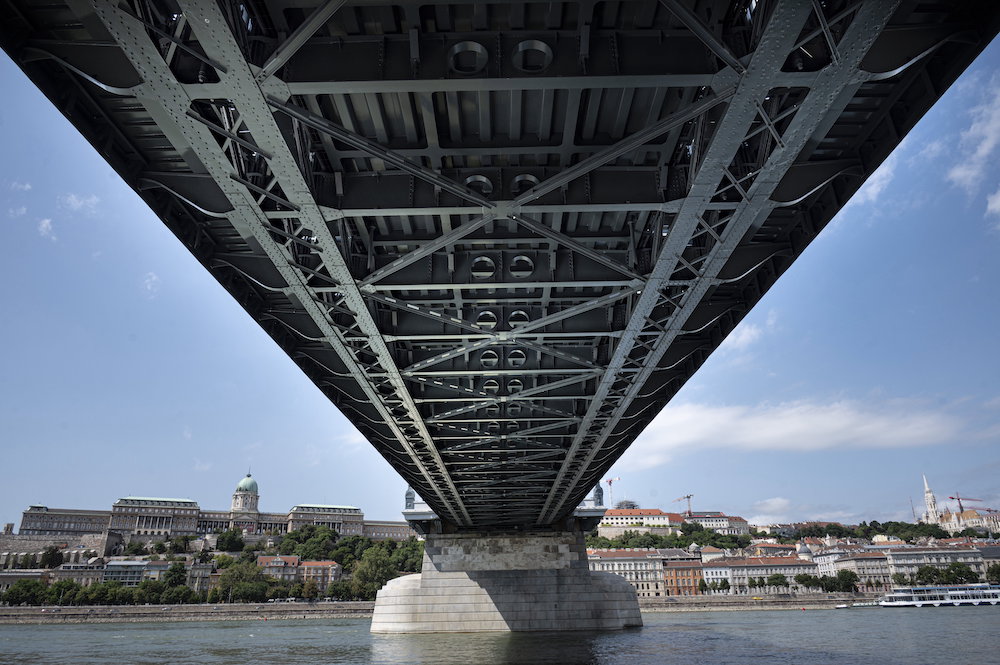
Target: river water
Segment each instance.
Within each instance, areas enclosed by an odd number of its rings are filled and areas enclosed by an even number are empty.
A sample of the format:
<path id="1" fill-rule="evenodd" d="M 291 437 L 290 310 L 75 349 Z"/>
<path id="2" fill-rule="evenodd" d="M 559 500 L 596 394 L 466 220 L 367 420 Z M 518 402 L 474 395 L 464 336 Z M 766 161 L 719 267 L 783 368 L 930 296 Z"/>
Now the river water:
<path id="1" fill-rule="evenodd" d="M 370 635 L 368 619 L 334 619 L 326 620 L 0 626 L 0 664 L 5 665 L 165 665 L 325 665 L 340 664 L 559 663 L 699 665 L 761 663 L 772 665 L 951 665 L 1000 663 L 1000 607 L 963 607 L 959 608 L 709 612 L 644 614 L 645 627 L 618 632 L 418 635 Z"/>

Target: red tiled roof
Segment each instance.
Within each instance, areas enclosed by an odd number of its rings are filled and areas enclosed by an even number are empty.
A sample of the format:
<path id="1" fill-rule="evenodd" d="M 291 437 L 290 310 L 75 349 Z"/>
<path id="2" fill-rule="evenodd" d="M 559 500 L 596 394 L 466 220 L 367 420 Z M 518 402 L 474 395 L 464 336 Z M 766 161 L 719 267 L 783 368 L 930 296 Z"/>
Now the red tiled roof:
<path id="1" fill-rule="evenodd" d="M 588 556 L 596 556 L 602 558 L 647 558 L 659 556 L 657 550 L 652 548 L 628 548 L 624 549 L 587 549 Z"/>
<path id="2" fill-rule="evenodd" d="M 815 564 L 803 560 L 796 557 L 751 557 L 743 558 L 729 557 L 715 560 L 706 565 L 713 567 L 721 565 L 738 566 L 776 566 L 787 565 L 814 566 Z"/>
<path id="3" fill-rule="evenodd" d="M 607 516 L 638 516 L 665 515 L 666 513 L 659 509 L 608 509 L 605 514 Z"/>
<path id="4" fill-rule="evenodd" d="M 340 565 L 335 561 L 329 560 L 331 561 L 304 561 L 300 562 L 299 567 L 327 567 L 336 565 Z"/>

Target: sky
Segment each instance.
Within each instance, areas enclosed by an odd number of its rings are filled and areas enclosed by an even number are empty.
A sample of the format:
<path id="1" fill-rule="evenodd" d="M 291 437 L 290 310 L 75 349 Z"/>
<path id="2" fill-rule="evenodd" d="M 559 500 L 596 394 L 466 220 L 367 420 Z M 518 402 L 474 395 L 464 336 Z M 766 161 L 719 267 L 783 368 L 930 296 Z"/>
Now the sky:
<path id="1" fill-rule="evenodd" d="M 608 473 L 615 501 L 629 497 L 643 507 L 680 512 L 686 505 L 675 498 L 692 493 L 694 510 L 720 510 L 760 523 L 806 520 L 912 520 L 910 501 L 921 511 L 924 473 L 944 506 L 955 493 L 985 501 L 971 504 L 1000 508 L 1000 89 L 1000 44 L 994 42 L 954 85 Z M 4 284 L 0 334 L 0 522 L 20 522 L 21 512 L 32 503 L 64 508 L 108 509 L 117 498 L 130 495 L 196 499 L 203 509 L 227 509 L 235 486 L 249 469 L 260 484 L 261 510 L 281 512 L 300 502 L 356 505 L 371 519 L 399 519 L 406 485 L 9 60 L 0 53 L 0 229 L 0 279 Z"/>

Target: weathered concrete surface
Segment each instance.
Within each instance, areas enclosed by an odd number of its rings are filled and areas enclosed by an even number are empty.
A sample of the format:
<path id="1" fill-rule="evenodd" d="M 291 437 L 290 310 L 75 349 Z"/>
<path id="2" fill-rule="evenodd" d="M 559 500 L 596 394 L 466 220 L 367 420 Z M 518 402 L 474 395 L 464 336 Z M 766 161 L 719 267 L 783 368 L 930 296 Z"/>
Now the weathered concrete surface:
<path id="1" fill-rule="evenodd" d="M 378 633 L 577 630 L 619 629 L 643 625 L 634 588 L 622 577 L 605 573 L 593 573 L 589 570 L 582 532 L 555 532 L 526 534 L 436 534 L 427 536 L 422 574 L 392 579 L 377 595 L 371 630 Z"/>

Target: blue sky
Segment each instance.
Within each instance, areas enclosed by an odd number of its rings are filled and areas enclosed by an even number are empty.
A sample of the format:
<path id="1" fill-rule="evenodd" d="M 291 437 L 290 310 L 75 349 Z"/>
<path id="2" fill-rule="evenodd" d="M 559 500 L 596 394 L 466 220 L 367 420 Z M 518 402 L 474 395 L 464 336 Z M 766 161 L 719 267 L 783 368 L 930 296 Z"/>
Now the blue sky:
<path id="1" fill-rule="evenodd" d="M 613 468 L 615 499 L 630 497 L 645 507 L 682 510 L 672 499 L 692 492 L 695 510 L 721 510 L 761 521 L 909 519 L 911 497 L 920 511 L 923 472 L 941 499 L 958 492 L 1000 509 L 1000 167 L 1000 44 L 991 45 Z M 298 502 L 356 504 L 371 518 L 398 519 L 405 483 L 193 258 L 5 56 L 0 55 L 0 144 L 4 147 L 0 168 L 0 278 L 6 286 L 0 328 L 1 522 L 17 522 L 28 504 L 106 509 L 121 495 L 190 497 L 206 508 L 223 508 L 248 466 L 261 485 L 261 509 L 282 512 Z"/>

